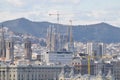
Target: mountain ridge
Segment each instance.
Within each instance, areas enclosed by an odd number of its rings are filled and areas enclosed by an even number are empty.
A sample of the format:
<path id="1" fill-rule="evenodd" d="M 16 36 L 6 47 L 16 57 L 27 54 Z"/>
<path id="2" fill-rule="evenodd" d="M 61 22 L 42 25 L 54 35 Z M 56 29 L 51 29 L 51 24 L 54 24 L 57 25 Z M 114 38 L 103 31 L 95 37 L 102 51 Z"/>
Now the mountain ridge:
<path id="1" fill-rule="evenodd" d="M 85 42 L 90 41 L 94 41 L 108 43 L 116 42 L 120 42 L 120 38 L 119 33 L 120 35 L 120 28 L 107 23 L 101 22 L 101 23 L 86 25 L 73 25 L 73 32 L 74 40 L 77 41 Z M 47 29 L 49 26 L 50 25 L 55 25 L 53 26 L 59 25 L 61 32 L 61 33 L 66 34 L 67 30 L 67 26 L 68 26 L 70 25 L 59 24 L 48 22 L 47 21 L 39 22 L 32 21 L 25 18 L 19 18 L 17 19 L 5 21 L 1 23 L 0 24 L 3 24 L 4 26 L 9 28 L 10 30 L 21 33 L 26 33 L 34 35 L 32 36 L 40 37 L 44 37 L 44 38 L 46 37 Z"/>

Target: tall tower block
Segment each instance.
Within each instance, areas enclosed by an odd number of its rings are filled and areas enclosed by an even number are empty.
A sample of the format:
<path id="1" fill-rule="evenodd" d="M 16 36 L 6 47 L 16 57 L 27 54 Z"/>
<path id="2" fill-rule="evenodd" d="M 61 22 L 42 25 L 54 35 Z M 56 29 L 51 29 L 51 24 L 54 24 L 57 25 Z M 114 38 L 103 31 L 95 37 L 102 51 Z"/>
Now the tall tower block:
<path id="1" fill-rule="evenodd" d="M 87 42 L 86 47 L 87 47 L 86 52 L 89 56 L 93 56 L 93 43 L 91 42 Z"/>
<path id="2" fill-rule="evenodd" d="M 32 58 L 32 52 L 31 45 L 31 41 L 28 39 L 26 39 L 24 45 L 24 53 L 25 57 L 24 55 L 25 59 L 31 60 Z"/>

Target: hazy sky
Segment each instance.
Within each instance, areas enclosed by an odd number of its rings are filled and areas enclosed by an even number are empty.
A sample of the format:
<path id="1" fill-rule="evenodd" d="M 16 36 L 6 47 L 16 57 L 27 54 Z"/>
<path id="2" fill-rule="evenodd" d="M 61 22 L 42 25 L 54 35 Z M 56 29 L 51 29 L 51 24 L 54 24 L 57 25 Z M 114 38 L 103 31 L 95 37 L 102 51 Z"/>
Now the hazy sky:
<path id="1" fill-rule="evenodd" d="M 23 17 L 27 18 L 34 21 L 45 21 L 56 22 L 56 15 L 50 16 L 47 14 L 52 13 L 56 14 L 55 13 L 59 12 L 60 16 L 60 23 L 67 24 L 69 24 L 69 20 L 73 20 L 73 24 L 81 24 L 81 25 L 85 24 L 90 24 L 102 22 L 106 22 L 115 25 L 120 26 L 120 0 L 0 0 L 0 22 L 4 21 L 18 18 Z"/>

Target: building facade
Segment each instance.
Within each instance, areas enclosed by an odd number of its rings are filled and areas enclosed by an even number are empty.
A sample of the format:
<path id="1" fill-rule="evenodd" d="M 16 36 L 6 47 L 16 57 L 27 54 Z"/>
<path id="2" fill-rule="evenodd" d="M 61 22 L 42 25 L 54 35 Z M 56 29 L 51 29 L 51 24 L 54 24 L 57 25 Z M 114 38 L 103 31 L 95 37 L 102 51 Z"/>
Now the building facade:
<path id="1" fill-rule="evenodd" d="M 48 52 L 44 54 L 45 56 L 46 63 L 56 64 L 69 65 L 71 64 L 73 56 L 73 53 L 71 52 Z"/>
<path id="2" fill-rule="evenodd" d="M 38 65 L 33 65 L 35 66 L 31 65 L 16 65 L 18 66 L 14 65 L 9 65 L 9 66 L 4 64 L 0 64 L 0 80 L 58 80 L 58 76 L 60 73 L 63 66 L 56 65 L 54 66 Z"/>

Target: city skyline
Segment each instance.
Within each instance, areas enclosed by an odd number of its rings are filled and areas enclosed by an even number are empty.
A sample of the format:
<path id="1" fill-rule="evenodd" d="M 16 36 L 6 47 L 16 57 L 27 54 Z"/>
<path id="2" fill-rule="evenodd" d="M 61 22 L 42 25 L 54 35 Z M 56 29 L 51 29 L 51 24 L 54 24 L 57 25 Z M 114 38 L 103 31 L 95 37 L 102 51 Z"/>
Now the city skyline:
<path id="1" fill-rule="evenodd" d="M 1 3 L 0 8 L 1 6 L 0 12 L 1 10 L 0 17 L 0 22 L 1 22 L 18 18 L 23 17 L 27 18 L 34 21 L 43 21 L 56 22 L 56 16 L 51 16 L 47 15 L 50 13 L 54 13 L 59 12 L 60 16 L 60 23 L 65 24 L 69 24 L 69 21 L 70 19 L 73 20 L 73 24 L 75 24 L 79 25 L 79 24 L 83 25 L 97 23 L 101 22 L 105 22 L 119 27 L 120 25 L 119 21 L 120 21 L 119 17 L 120 11 L 119 12 L 120 6 L 119 4 L 120 2 L 119 0 L 111 0 L 107 1 L 99 0 L 91 0 L 93 1 L 87 0 L 49 0 L 51 1 L 43 0 L 9 0 L 1 0 L 0 3 Z"/>

